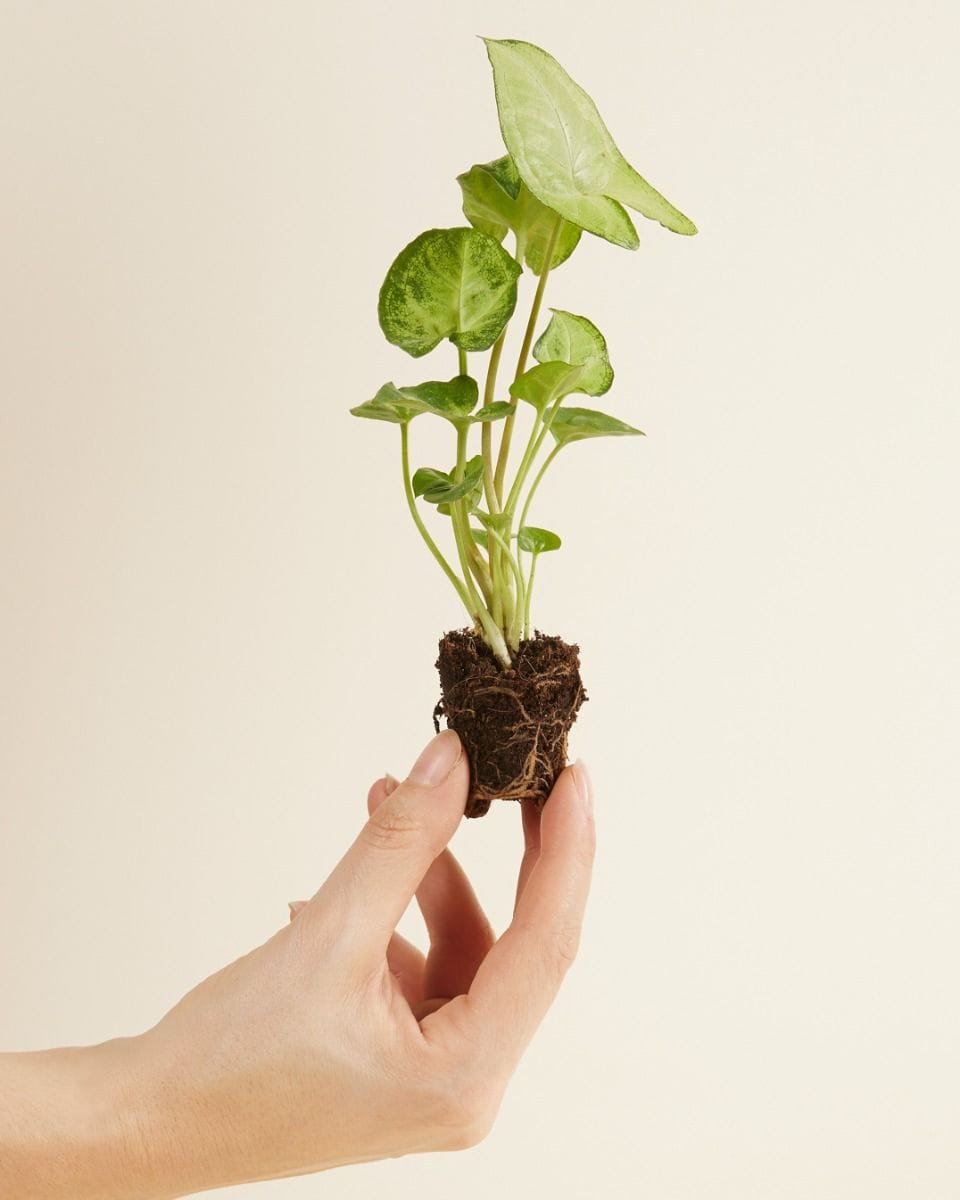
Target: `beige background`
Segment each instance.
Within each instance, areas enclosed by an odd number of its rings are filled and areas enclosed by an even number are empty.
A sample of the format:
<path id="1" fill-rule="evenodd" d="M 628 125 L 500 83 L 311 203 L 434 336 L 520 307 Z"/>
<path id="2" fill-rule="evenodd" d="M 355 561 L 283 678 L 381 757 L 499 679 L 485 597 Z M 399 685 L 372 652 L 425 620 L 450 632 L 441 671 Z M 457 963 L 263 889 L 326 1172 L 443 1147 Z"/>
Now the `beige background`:
<path id="1" fill-rule="evenodd" d="M 265 937 L 324 876 L 360 825 L 367 783 L 386 769 L 404 773 L 430 730 L 436 638 L 462 618 L 400 503 L 396 433 L 346 414 L 388 377 L 415 383 L 422 368 L 381 341 L 375 295 L 390 258 L 423 227 L 460 223 L 455 173 L 501 152 L 488 69 L 478 32 L 544 43 L 593 94 L 630 159 L 700 224 L 701 237 L 682 241 L 643 221 L 635 256 L 590 238 L 550 284 L 549 302 L 590 314 L 607 334 L 619 379 L 605 406 L 648 431 L 647 440 L 578 446 L 542 489 L 535 517 L 563 533 L 566 549 L 542 566 L 537 624 L 580 642 L 590 694 L 571 747 L 594 769 L 601 846 L 582 955 L 515 1080 L 493 1136 L 470 1154 L 400 1160 L 234 1192 L 241 1197 L 512 1196 L 673 1200 L 953 1199 L 960 1189 L 958 910 L 957 309 L 956 29 L 953 3 L 635 3 L 575 5 L 166 2 L 0 2 L 0 812 L 0 1039 L 8 1048 L 91 1041 L 147 1027 L 195 981 Z M 498 928 L 508 919 L 519 846 L 519 812 L 506 804 L 454 840 Z M 432 374 L 453 372 L 450 348 L 429 361 Z M 418 429 L 418 460 L 442 454 Z"/>

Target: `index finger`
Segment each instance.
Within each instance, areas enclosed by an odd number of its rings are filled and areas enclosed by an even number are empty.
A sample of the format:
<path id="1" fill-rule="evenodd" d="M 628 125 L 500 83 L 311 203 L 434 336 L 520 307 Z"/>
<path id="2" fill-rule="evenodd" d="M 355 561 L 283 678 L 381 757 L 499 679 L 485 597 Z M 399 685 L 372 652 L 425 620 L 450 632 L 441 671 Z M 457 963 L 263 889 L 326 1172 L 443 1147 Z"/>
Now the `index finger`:
<path id="1" fill-rule="evenodd" d="M 465 999 L 463 1019 L 475 1030 L 477 1039 L 497 1038 L 497 1049 L 516 1062 L 553 1001 L 565 975 L 577 953 L 595 853 L 595 835 L 590 778 L 581 762 L 562 771 L 542 812 L 540 826 L 540 853 L 518 900 L 513 922 L 487 954 Z"/>

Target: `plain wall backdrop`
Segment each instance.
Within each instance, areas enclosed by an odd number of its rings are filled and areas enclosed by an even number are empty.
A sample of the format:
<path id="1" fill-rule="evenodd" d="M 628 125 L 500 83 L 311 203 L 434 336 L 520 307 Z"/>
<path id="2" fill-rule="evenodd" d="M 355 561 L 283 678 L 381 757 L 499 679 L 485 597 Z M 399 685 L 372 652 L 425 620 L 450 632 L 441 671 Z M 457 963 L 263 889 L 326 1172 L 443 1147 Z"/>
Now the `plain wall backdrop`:
<path id="1" fill-rule="evenodd" d="M 589 695 L 571 742 L 595 775 L 600 847 L 581 955 L 513 1083 L 491 1138 L 467 1154 L 409 1158 L 233 1191 L 237 1197 L 521 1197 L 639 1196 L 653 1200 L 953 1200 L 960 1192 L 958 691 L 957 20 L 954 3 L 856 2 L 444 3 L 0 0 L 0 1043 L 10 1049 L 95 1041 L 151 1026 L 193 983 L 270 935 L 286 918 L 286 901 L 313 892 L 360 828 L 368 783 L 388 769 L 403 775 L 431 731 L 437 638 L 464 619 L 403 508 L 396 431 L 347 414 L 383 382 L 454 373 L 452 349 L 416 364 L 380 337 L 376 293 L 393 255 L 423 228 L 463 223 L 455 174 L 503 152 L 481 35 L 527 38 L 547 47 L 594 97 L 627 157 L 701 227 L 685 240 L 637 217 L 642 246 L 634 255 L 591 237 L 550 280 L 546 302 L 587 314 L 606 332 L 618 380 L 601 406 L 645 430 L 648 438 L 583 444 L 559 459 L 534 508 L 566 544 L 539 568 L 536 625 L 580 643 Z M 498 929 L 509 919 L 521 840 L 518 809 L 502 804 L 453 841 Z M 446 443 L 416 427 L 418 462 L 442 461 Z"/>

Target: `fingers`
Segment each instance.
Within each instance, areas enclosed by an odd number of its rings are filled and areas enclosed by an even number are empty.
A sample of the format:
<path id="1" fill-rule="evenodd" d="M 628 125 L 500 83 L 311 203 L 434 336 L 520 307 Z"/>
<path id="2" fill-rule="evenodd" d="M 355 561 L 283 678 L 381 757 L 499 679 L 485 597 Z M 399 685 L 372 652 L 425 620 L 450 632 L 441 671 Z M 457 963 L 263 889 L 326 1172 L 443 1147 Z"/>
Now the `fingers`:
<path id="1" fill-rule="evenodd" d="M 540 854 L 540 828 L 541 812 L 532 800 L 522 800 L 521 804 L 522 812 L 522 823 L 525 848 L 519 872 L 514 909 L 514 914 L 530 874 Z"/>
<path id="2" fill-rule="evenodd" d="M 492 1035 L 497 1041 L 490 1053 L 506 1055 L 512 1068 L 550 1006 L 577 951 L 592 870 L 595 840 L 589 777 L 582 764 L 563 770 L 542 812 L 540 822 L 540 852 L 519 897 L 513 922 L 482 962 L 461 1010 L 471 1040 L 489 1041 Z M 428 1020 L 442 1020 L 442 1011 Z"/>
<path id="3" fill-rule="evenodd" d="M 480 964 L 494 942 L 493 931 L 468 879 L 452 851 L 445 847 L 430 866 L 416 892 L 416 898 L 427 928 L 430 942 L 422 983 L 424 996 L 431 998 L 449 998 L 467 991 Z M 374 783 L 368 794 L 368 809 L 372 814 L 398 786 L 398 781 L 390 774 Z"/>
<path id="4" fill-rule="evenodd" d="M 382 959 L 395 927 L 434 859 L 445 847 L 463 816 L 470 773 L 457 735 L 447 729 L 429 743 L 404 781 L 379 803 L 349 850 L 296 919 L 323 939 L 335 937 L 361 969 L 375 967 Z"/>

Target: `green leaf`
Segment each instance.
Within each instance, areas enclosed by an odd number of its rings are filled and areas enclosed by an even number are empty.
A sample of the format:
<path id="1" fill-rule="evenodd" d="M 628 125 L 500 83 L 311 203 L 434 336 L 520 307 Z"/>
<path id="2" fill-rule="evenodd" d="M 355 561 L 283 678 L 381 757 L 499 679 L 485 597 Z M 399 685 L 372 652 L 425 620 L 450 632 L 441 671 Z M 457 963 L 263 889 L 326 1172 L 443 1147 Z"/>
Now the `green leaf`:
<path id="1" fill-rule="evenodd" d="M 453 421 L 469 416 L 478 401 L 478 384 L 470 375 L 459 375 L 448 381 L 429 381 L 416 386 L 399 389 L 399 393 L 403 398 L 421 405 L 423 411 L 427 411 Z"/>
<path id="2" fill-rule="evenodd" d="M 355 416 L 386 421 L 399 424 L 407 422 L 420 413 L 426 411 L 421 402 L 414 397 L 406 395 L 402 389 L 398 389 L 391 381 L 381 387 L 373 398 L 349 410 Z"/>
<path id="3" fill-rule="evenodd" d="M 540 202 L 522 182 L 511 157 L 507 155 L 488 164 L 477 164 L 457 177 L 463 196 L 463 212 L 471 224 L 501 241 L 510 230 L 518 237 L 518 253 L 537 275 L 542 274 L 546 264 L 546 253 L 558 214 Z M 550 265 L 555 268 L 565 261 L 577 246 L 581 235 L 580 227 L 562 220 Z"/>
<path id="4" fill-rule="evenodd" d="M 584 368 L 557 360 L 543 363 L 529 369 L 511 384 L 509 391 L 515 398 L 524 400 L 531 404 L 541 413 L 559 396 L 564 396 L 580 389 L 579 380 Z"/>
<path id="5" fill-rule="evenodd" d="M 523 41 L 484 39 L 492 68 L 500 122 L 505 144 L 525 185 L 542 203 L 575 224 L 616 244 L 633 249 L 639 244 L 636 231 L 623 203 L 678 234 L 695 234 L 695 225 L 640 176 L 618 150 L 592 99 L 578 86 L 554 58 L 536 45 Z"/>
<path id="6" fill-rule="evenodd" d="M 561 539 L 556 533 L 539 527 L 523 526 L 518 532 L 518 546 L 522 550 L 536 554 L 560 549 Z"/>
<path id="7" fill-rule="evenodd" d="M 642 431 L 599 411 L 574 407 L 565 407 L 557 410 L 549 430 L 559 444 L 563 444 L 592 437 L 609 436 L 644 435 Z"/>
<path id="8" fill-rule="evenodd" d="M 485 549 L 488 549 L 489 539 L 486 530 L 474 527 L 470 527 L 470 531 L 473 541 Z"/>
<path id="9" fill-rule="evenodd" d="M 454 422 L 469 415 L 476 404 L 478 397 L 477 382 L 469 376 L 457 376 L 448 381 L 431 381 L 411 387 L 398 387 L 391 382 L 384 384 L 372 400 L 350 410 L 354 415 L 402 423 L 421 413 L 433 413 Z"/>
<path id="10" fill-rule="evenodd" d="M 472 513 L 485 527 L 492 529 L 502 534 L 506 532 L 512 519 L 509 513 L 504 513 L 492 514 L 480 508 L 473 508 Z"/>
<path id="11" fill-rule="evenodd" d="M 585 317 L 556 309 L 550 309 L 553 315 L 546 329 L 533 347 L 533 355 L 541 364 L 558 362 L 583 367 L 575 390 L 594 396 L 603 394 L 610 388 L 614 375 L 608 356 L 606 341 L 596 326 Z"/>
<path id="12" fill-rule="evenodd" d="M 522 268 L 491 235 L 473 227 L 428 230 L 405 247 L 391 265 L 380 291 L 378 309 L 380 325 L 387 339 L 416 358 L 425 355 L 447 337 L 463 351 L 483 351 L 492 345 L 513 313 L 517 296 L 516 282 Z"/>
<path id="13" fill-rule="evenodd" d="M 491 403 L 482 407 L 473 414 L 471 420 L 475 422 L 496 421 L 505 418 L 515 411 L 515 406 L 505 401 Z"/>
<path id="14" fill-rule="evenodd" d="M 476 455 L 466 463 L 462 480 L 457 483 L 453 478 L 453 474 L 427 467 L 420 468 L 413 474 L 412 483 L 414 496 L 422 496 L 428 503 L 447 504 L 477 492 L 481 483 L 483 467 L 482 456 Z"/>

